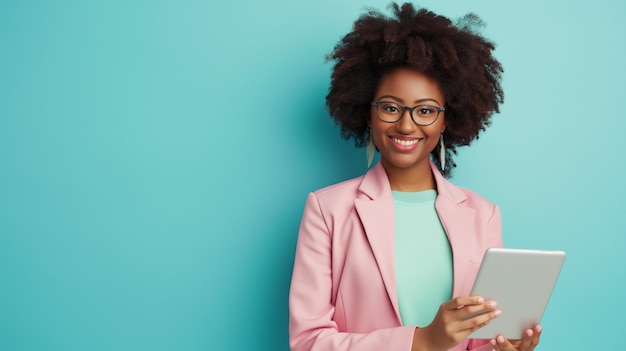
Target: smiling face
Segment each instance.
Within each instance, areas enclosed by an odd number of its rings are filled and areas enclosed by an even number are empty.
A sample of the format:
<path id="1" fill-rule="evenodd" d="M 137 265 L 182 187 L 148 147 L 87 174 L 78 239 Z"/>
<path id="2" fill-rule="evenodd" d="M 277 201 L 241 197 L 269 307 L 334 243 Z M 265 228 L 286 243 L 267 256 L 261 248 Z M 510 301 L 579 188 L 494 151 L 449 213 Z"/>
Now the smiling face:
<path id="1" fill-rule="evenodd" d="M 424 186 L 416 186 L 427 181 L 434 187 L 429 160 L 430 153 L 436 146 L 445 127 L 444 112 L 441 112 L 435 122 L 426 126 L 417 125 L 411 117 L 409 111 L 404 111 L 400 120 L 393 123 L 382 121 L 378 116 L 376 107 L 371 107 L 369 123 L 374 142 L 381 154 L 381 161 L 388 175 L 393 190 L 420 189 Z M 382 78 L 374 96 L 375 101 L 393 102 L 410 107 L 418 105 L 428 105 L 445 106 L 444 96 L 437 82 L 418 71 L 408 68 L 397 68 L 386 75 Z"/>

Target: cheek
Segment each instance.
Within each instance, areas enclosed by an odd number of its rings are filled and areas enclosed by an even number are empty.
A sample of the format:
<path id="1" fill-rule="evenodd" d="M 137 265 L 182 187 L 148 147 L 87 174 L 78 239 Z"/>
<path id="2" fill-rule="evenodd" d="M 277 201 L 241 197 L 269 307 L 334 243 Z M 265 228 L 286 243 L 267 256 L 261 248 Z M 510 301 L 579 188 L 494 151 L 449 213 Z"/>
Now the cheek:
<path id="1" fill-rule="evenodd" d="M 367 124 L 370 130 L 370 133 L 373 134 L 377 133 L 380 129 L 380 127 L 377 122 L 377 121 L 372 118 L 374 117 L 370 117 L 370 118 L 367 122 Z"/>
<path id="2" fill-rule="evenodd" d="M 380 144 L 380 138 L 381 138 L 379 130 L 373 126 L 372 126 L 370 130 L 370 134 L 376 147 L 378 148 Z"/>
<path id="3" fill-rule="evenodd" d="M 428 133 L 428 149 L 431 151 L 437 146 L 440 140 L 441 134 L 443 129 L 443 125 L 441 124 L 442 125 L 433 126 L 433 127 Z"/>
<path id="4" fill-rule="evenodd" d="M 375 131 L 375 129 L 372 129 L 372 139 L 377 152 L 386 149 L 386 145 L 384 140 L 385 136 L 380 132 L 380 130 Z"/>
<path id="5" fill-rule="evenodd" d="M 430 152 L 432 152 L 439 143 L 440 138 L 439 134 L 436 135 L 429 139 L 430 142 L 428 146 L 429 153 Z"/>

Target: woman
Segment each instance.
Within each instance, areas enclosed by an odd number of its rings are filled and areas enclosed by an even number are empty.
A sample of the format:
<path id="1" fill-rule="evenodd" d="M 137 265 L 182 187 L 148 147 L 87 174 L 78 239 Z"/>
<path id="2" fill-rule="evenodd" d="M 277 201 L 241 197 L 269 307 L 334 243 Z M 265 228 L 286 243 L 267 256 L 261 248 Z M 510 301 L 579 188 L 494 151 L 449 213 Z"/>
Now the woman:
<path id="1" fill-rule="evenodd" d="M 509 341 L 501 335 L 493 340 L 466 339 L 470 334 L 501 314 L 495 301 L 485 301 L 481 296 L 468 296 L 484 252 L 489 247 L 501 247 L 501 221 L 498 207 L 475 193 L 453 185 L 445 179 L 455 165 L 451 158 L 458 146 L 469 145 L 488 124 L 503 99 L 500 83 L 502 68 L 491 54 L 494 46 L 471 29 L 480 22 L 474 15 L 468 15 L 456 26 L 445 18 L 408 4 L 394 5 L 392 18 L 371 10 L 357 20 L 352 31 L 341 40 L 329 58 L 335 62 L 327 105 L 344 138 L 353 138 L 357 146 L 366 146 L 369 163 L 377 149 L 381 160 L 363 176 L 316 191 L 308 196 L 299 233 L 290 294 L 290 344 L 293 351 L 316 350 L 469 350 L 532 351 L 539 342 L 541 326 L 526 331 L 522 340 Z"/>

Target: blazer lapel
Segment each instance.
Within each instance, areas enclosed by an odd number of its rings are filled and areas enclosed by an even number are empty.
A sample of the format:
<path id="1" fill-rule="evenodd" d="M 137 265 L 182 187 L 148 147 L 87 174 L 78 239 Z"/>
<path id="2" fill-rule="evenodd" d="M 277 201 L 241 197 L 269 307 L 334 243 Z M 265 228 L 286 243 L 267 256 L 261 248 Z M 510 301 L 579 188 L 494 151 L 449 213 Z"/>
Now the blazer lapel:
<path id="1" fill-rule="evenodd" d="M 394 205 L 390 187 L 384 168 L 379 162 L 365 175 L 360 188 L 361 196 L 355 200 L 355 207 L 365 231 L 369 243 L 376 261 L 391 304 L 396 314 L 397 321 L 401 324 L 396 287 L 394 252 Z"/>
<path id="2" fill-rule="evenodd" d="M 453 289 L 453 297 L 469 293 L 463 291 L 466 273 L 471 257 L 473 248 L 471 232 L 475 230 L 475 209 L 465 206 L 459 205 L 467 199 L 466 195 L 453 185 L 446 180 L 442 176 L 432 163 L 431 164 L 437 185 L 438 194 L 435 206 L 450 243 L 453 255 L 454 284 Z"/>
<path id="3" fill-rule="evenodd" d="M 464 279 L 471 256 L 471 251 L 473 246 L 470 240 L 471 235 L 466 235 L 474 228 L 475 210 L 471 208 L 460 206 L 451 202 L 446 197 L 438 197 L 435 206 L 450 243 L 453 255 L 454 284 L 452 297 L 461 295 L 461 290 L 464 286 Z"/>

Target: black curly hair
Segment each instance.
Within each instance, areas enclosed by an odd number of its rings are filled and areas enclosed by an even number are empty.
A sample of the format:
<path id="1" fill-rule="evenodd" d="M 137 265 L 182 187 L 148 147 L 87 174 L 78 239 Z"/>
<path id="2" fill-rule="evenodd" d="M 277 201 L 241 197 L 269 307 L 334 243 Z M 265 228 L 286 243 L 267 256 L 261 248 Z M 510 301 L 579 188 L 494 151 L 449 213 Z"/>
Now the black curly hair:
<path id="1" fill-rule="evenodd" d="M 345 139 L 353 138 L 357 147 L 364 147 L 369 134 L 368 125 L 372 100 L 381 78 L 386 74 L 399 67 L 412 67 L 437 81 L 446 99 L 446 128 L 444 134 L 446 149 L 446 162 L 444 176 L 449 177 L 451 169 L 456 166 L 452 159 L 457 147 L 468 145 L 489 125 L 492 114 L 499 111 L 499 104 L 503 102 L 504 96 L 500 83 L 503 70 L 501 65 L 492 55 L 495 46 L 478 32 L 483 26 L 482 20 L 474 14 L 469 14 L 459 19 L 455 24 L 449 19 L 422 8 L 417 9 L 410 3 L 401 4 L 391 3 L 392 15 L 387 16 L 375 10 L 370 10 L 360 16 L 354 24 L 353 30 L 342 38 L 326 60 L 334 62 L 330 88 L 326 100 L 331 116 L 341 128 L 341 136 Z M 441 167 L 438 157 L 433 157 L 433 161 L 441 171 Z M 438 145 L 432 152 L 436 156 L 440 150 Z"/>

